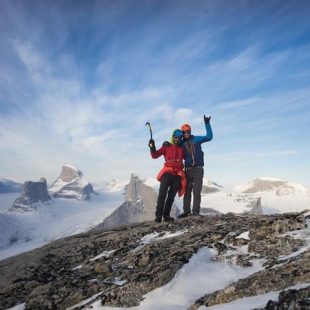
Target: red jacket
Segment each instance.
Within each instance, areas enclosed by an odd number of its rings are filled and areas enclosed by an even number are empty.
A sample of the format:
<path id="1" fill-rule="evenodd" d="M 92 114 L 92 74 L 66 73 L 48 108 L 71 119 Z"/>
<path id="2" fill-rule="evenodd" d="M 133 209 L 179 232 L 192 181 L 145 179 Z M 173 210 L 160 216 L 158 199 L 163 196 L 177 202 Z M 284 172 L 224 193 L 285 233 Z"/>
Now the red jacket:
<path id="1" fill-rule="evenodd" d="M 169 144 L 168 146 L 163 146 L 155 152 L 151 152 L 151 156 L 155 159 L 161 156 L 162 155 L 164 155 L 165 160 L 165 164 L 163 164 L 167 167 L 171 167 L 175 169 L 181 169 L 181 171 L 184 167 L 183 163 L 183 159 L 185 158 L 184 150 L 181 146 L 177 146 L 173 144 Z"/>
<path id="2" fill-rule="evenodd" d="M 164 166 L 160 171 L 157 176 L 157 181 L 161 181 L 162 176 L 166 173 L 168 173 L 180 176 L 181 180 L 180 187 L 178 190 L 179 197 L 180 196 L 184 195 L 186 188 L 186 178 L 185 174 L 183 170 L 184 167 L 183 162 L 184 156 L 185 158 L 184 150 L 181 146 L 177 146 L 173 144 L 169 144 L 168 146 L 163 146 L 157 151 L 151 153 L 152 158 L 156 159 L 162 155 L 165 157 L 165 162 Z"/>

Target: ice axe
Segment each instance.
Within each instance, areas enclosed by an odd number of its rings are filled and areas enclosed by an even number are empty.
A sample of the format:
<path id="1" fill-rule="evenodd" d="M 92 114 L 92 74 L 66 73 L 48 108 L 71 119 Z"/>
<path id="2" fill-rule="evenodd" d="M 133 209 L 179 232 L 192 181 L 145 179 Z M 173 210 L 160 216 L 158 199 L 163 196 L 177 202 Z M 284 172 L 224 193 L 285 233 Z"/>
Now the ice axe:
<path id="1" fill-rule="evenodd" d="M 145 126 L 148 126 L 150 131 L 151 139 L 152 140 L 153 139 L 152 136 L 152 131 L 150 122 L 146 122 Z"/>

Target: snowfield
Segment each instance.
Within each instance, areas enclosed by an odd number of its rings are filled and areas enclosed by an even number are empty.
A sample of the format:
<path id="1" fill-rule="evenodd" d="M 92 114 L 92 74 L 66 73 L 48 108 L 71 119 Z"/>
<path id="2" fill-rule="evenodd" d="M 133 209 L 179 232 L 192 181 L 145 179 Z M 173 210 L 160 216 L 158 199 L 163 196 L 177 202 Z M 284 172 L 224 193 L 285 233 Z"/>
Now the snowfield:
<path id="1" fill-rule="evenodd" d="M 114 192 L 112 193 L 99 193 L 99 195 L 91 195 L 90 201 L 81 201 L 70 199 L 58 198 L 54 198 L 49 202 L 36 204 L 37 210 L 26 212 L 7 211 L 19 194 L 0 194 L 0 260 L 41 246 L 51 241 L 71 235 L 87 231 L 101 222 L 106 217 L 114 211 L 123 201 L 123 197 L 122 192 Z"/>

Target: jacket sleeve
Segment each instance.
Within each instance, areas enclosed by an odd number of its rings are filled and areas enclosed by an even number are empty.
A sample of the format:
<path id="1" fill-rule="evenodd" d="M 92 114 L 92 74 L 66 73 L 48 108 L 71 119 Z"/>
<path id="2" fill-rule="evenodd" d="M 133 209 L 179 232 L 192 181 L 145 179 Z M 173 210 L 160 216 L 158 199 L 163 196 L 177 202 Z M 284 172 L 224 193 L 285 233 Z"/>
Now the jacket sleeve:
<path id="1" fill-rule="evenodd" d="M 163 146 L 162 147 L 154 152 L 151 152 L 152 159 L 153 158 L 155 159 L 165 154 L 166 150 L 167 147 Z"/>
<path id="2" fill-rule="evenodd" d="M 194 136 L 194 141 L 200 143 L 202 143 L 210 141 L 213 139 L 213 134 L 212 129 L 210 124 L 205 124 L 206 130 L 206 135 L 204 136 Z"/>

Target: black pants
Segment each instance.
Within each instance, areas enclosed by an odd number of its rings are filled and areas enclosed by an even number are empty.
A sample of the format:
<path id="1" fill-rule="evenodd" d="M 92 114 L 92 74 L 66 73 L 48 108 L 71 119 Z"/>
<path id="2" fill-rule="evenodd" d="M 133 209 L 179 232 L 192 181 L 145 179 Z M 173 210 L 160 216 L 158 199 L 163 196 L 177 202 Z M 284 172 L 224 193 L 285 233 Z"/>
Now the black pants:
<path id="1" fill-rule="evenodd" d="M 155 216 L 159 218 L 163 216 L 164 217 L 170 216 L 170 213 L 173 202 L 180 185 L 180 177 L 172 174 L 166 173 L 162 177 L 160 185 L 158 198 L 157 203 Z"/>
<path id="2" fill-rule="evenodd" d="M 190 207 L 191 205 L 191 195 L 193 191 L 193 213 L 198 214 L 199 214 L 200 210 L 201 196 L 201 192 L 202 188 L 204 171 L 203 167 L 189 167 L 191 168 L 186 168 L 185 175 L 186 173 L 187 185 L 186 192 L 184 196 L 183 203 L 183 209 L 184 213 L 190 213 L 191 211 Z"/>

